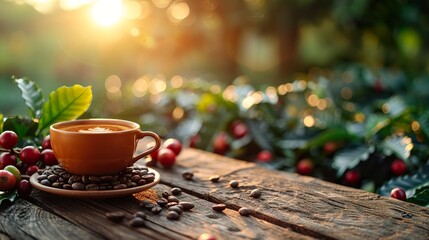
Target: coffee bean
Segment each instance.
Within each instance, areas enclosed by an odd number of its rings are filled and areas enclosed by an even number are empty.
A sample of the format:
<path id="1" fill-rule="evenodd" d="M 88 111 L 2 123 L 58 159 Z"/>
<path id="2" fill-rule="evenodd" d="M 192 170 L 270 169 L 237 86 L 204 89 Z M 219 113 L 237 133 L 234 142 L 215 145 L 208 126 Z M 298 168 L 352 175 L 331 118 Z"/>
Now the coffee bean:
<path id="1" fill-rule="evenodd" d="M 113 181 L 113 176 L 107 175 L 105 176 L 101 176 L 100 179 L 101 182 L 109 182 Z"/>
<path id="2" fill-rule="evenodd" d="M 259 189 L 255 189 L 251 191 L 250 196 L 254 198 L 259 198 L 261 195 L 261 191 Z"/>
<path id="3" fill-rule="evenodd" d="M 141 211 L 138 211 L 133 214 L 134 217 L 138 217 L 144 219 L 148 218 L 147 217 L 145 213 Z"/>
<path id="4" fill-rule="evenodd" d="M 68 190 L 72 190 L 72 185 L 70 184 L 65 184 L 64 183 L 63 188 Z"/>
<path id="5" fill-rule="evenodd" d="M 142 176 L 142 179 L 146 181 L 146 183 L 150 183 L 154 181 L 155 177 L 152 175 L 144 175 L 146 176 Z"/>
<path id="6" fill-rule="evenodd" d="M 145 222 L 144 219 L 143 219 L 139 217 L 135 217 L 129 221 L 131 222 L 129 223 L 131 227 L 141 227 L 145 226 Z"/>
<path id="7" fill-rule="evenodd" d="M 105 214 L 106 218 L 114 222 L 119 222 L 123 220 L 125 216 L 124 212 L 116 211 L 118 212 L 110 212 Z"/>
<path id="8" fill-rule="evenodd" d="M 146 181 L 142 179 L 138 181 L 137 185 L 140 186 L 147 184 L 146 183 Z"/>
<path id="9" fill-rule="evenodd" d="M 244 207 L 243 207 L 238 210 L 238 211 L 240 215 L 245 216 L 249 216 L 251 214 L 252 210 L 248 208 Z"/>
<path id="10" fill-rule="evenodd" d="M 139 182 L 141 180 L 141 176 L 136 174 L 137 175 L 133 175 L 131 178 L 131 181 L 134 182 Z"/>
<path id="11" fill-rule="evenodd" d="M 81 181 L 85 184 L 89 184 L 90 183 L 89 176 L 83 175 L 85 176 L 81 176 Z"/>
<path id="12" fill-rule="evenodd" d="M 145 208 L 147 204 L 148 205 L 153 203 L 149 200 L 145 199 L 146 200 L 142 200 L 139 204 L 140 207 Z"/>
<path id="13" fill-rule="evenodd" d="M 212 209 L 217 212 L 221 212 L 225 210 L 226 209 L 226 205 L 224 204 L 216 204 L 212 206 Z"/>
<path id="14" fill-rule="evenodd" d="M 125 184 L 117 184 L 113 186 L 114 191 L 115 190 L 119 189 L 123 189 L 127 188 L 127 185 Z"/>
<path id="15" fill-rule="evenodd" d="M 70 178 L 71 174 L 67 172 L 63 171 L 65 172 L 62 172 L 58 175 L 61 176 L 61 177 L 66 179 Z"/>
<path id="16" fill-rule="evenodd" d="M 126 184 L 127 180 L 128 180 L 127 177 L 123 176 L 120 176 L 118 179 L 121 184 Z"/>
<path id="17" fill-rule="evenodd" d="M 179 202 L 179 206 L 182 206 L 183 208 L 183 210 L 187 211 L 195 207 L 195 205 L 193 203 L 189 202 Z"/>
<path id="18" fill-rule="evenodd" d="M 168 200 L 164 198 L 159 198 L 161 199 L 156 200 L 157 204 L 162 207 L 166 206 L 168 202 Z"/>
<path id="19" fill-rule="evenodd" d="M 162 208 L 160 206 L 156 205 L 152 207 L 151 210 L 152 213 L 159 214 L 162 210 Z"/>
<path id="20" fill-rule="evenodd" d="M 192 180 L 193 176 L 194 176 L 193 172 L 189 171 L 185 171 L 187 172 L 183 172 L 182 175 L 182 176 L 184 179 L 189 181 Z"/>
<path id="21" fill-rule="evenodd" d="M 64 185 L 58 182 L 54 182 L 54 184 L 53 182 L 51 186 L 55 188 L 62 188 L 63 186 Z"/>
<path id="22" fill-rule="evenodd" d="M 86 185 L 85 189 L 91 191 L 95 191 L 99 190 L 99 186 L 97 184 L 93 183 Z"/>
<path id="23" fill-rule="evenodd" d="M 169 201 L 167 202 L 177 202 L 178 204 L 179 200 L 177 197 L 173 196 L 168 196 L 167 200 Z"/>
<path id="24" fill-rule="evenodd" d="M 59 175 L 50 175 L 46 178 L 53 183 L 57 181 L 59 179 Z"/>
<path id="25" fill-rule="evenodd" d="M 178 205 L 178 202 L 168 202 L 166 206 L 168 208 L 172 206 Z"/>
<path id="26" fill-rule="evenodd" d="M 173 211 L 169 211 L 166 216 L 168 216 L 166 217 L 170 220 L 177 220 L 181 217 L 180 216 L 177 212 Z"/>
<path id="27" fill-rule="evenodd" d="M 170 211 L 174 211 L 178 213 L 179 214 L 181 214 L 183 210 L 179 207 L 177 206 L 171 206 L 173 207 L 169 207 L 168 210 Z"/>
<path id="28" fill-rule="evenodd" d="M 167 191 L 163 191 L 161 195 L 162 195 L 162 197 L 167 199 L 168 197 L 169 195 L 170 197 L 170 193 Z"/>
<path id="29" fill-rule="evenodd" d="M 176 187 L 175 187 L 171 189 L 171 193 L 174 195 L 179 195 L 183 192 L 182 191 L 180 188 Z"/>
<path id="30" fill-rule="evenodd" d="M 216 175 L 212 176 L 208 179 L 212 182 L 214 182 L 214 183 L 219 181 L 220 180 L 220 176 L 219 175 Z"/>
<path id="31" fill-rule="evenodd" d="M 158 205 L 153 203 L 148 203 L 150 204 L 146 204 L 144 208 L 151 211 L 155 206 L 159 206 Z"/>
<path id="32" fill-rule="evenodd" d="M 84 184 L 81 182 L 76 182 L 72 184 L 72 189 L 75 190 L 85 190 L 86 187 L 85 184 Z"/>
<path id="33" fill-rule="evenodd" d="M 90 182 L 95 183 L 100 183 L 101 181 L 102 180 L 98 177 L 96 176 L 89 176 L 89 178 L 88 178 Z"/>
<path id="34" fill-rule="evenodd" d="M 40 182 L 45 179 L 47 179 L 47 175 L 41 174 L 43 175 L 39 175 L 37 178 L 38 181 Z"/>
<path id="35" fill-rule="evenodd" d="M 230 186 L 233 188 L 237 188 L 239 186 L 239 182 L 237 180 L 234 180 L 230 181 Z"/>
<path id="36" fill-rule="evenodd" d="M 48 179 L 43 179 L 40 183 L 43 185 L 47 186 L 51 186 L 52 185 L 52 181 L 51 183 Z"/>

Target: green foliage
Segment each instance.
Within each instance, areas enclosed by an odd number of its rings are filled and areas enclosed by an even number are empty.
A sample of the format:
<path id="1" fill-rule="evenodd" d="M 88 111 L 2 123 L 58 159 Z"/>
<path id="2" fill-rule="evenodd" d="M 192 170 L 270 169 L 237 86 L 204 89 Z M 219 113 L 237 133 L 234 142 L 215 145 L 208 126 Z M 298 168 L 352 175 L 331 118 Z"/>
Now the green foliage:
<path id="1" fill-rule="evenodd" d="M 56 122 L 76 119 L 84 113 L 88 109 L 90 105 L 92 100 L 92 96 L 91 87 L 83 87 L 79 85 L 75 85 L 71 87 L 66 87 L 64 86 L 59 88 L 54 92 L 50 93 L 48 101 L 44 102 L 42 115 L 39 121 L 38 129 L 37 129 L 39 133 L 48 127 L 52 124 Z"/>
<path id="2" fill-rule="evenodd" d="M 1 193 L 0 191 L 0 206 L 2 205 L 4 201 L 14 202 L 17 198 L 18 194 L 17 193 L 17 189 L 12 190 L 7 192 Z"/>
<path id="3" fill-rule="evenodd" d="M 18 78 L 20 79 L 15 79 L 15 81 L 20 89 L 22 93 L 22 97 L 26 105 L 29 109 L 30 113 L 30 117 L 34 118 L 38 118 L 41 116 L 43 103 L 44 101 L 42 92 L 35 82 L 29 80 L 24 78 Z"/>

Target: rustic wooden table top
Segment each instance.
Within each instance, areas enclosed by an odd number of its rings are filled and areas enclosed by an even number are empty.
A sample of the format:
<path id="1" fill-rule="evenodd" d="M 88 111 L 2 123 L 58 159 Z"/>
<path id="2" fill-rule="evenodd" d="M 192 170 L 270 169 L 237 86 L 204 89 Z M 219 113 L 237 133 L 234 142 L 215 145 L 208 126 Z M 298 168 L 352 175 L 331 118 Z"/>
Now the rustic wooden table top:
<path id="1" fill-rule="evenodd" d="M 34 189 L 29 199 L 18 199 L 15 203 L 2 206 L 0 214 L 0 239 L 196 239 L 203 233 L 209 233 L 219 239 L 403 239 L 429 239 L 429 209 L 401 201 L 303 176 L 266 169 L 252 163 L 232 159 L 194 149 L 184 149 L 178 158 L 176 166 L 170 170 L 155 168 L 161 175 L 161 182 L 151 189 L 132 195 L 122 197 L 105 199 L 77 199 L 64 197 Z M 137 228 L 129 226 L 129 220 L 135 212 L 140 211 L 139 202 L 145 199 L 155 201 L 164 190 L 171 190 L 172 186 L 182 188 L 183 193 L 177 197 L 182 201 L 192 202 L 196 206 L 190 211 L 185 211 L 178 220 L 167 220 L 165 209 L 158 215 L 146 210 L 147 215 L 146 226 Z M 118 223 L 107 220 L 105 213 L 119 211 L 126 213 L 126 218 Z M 227 209 L 221 213 L 215 212 L 211 207 L 216 203 L 226 203 Z M 250 191 L 258 187 L 263 192 L 260 198 L 249 197 Z M 252 212 L 250 216 L 241 216 L 237 210 L 242 207 L 250 208 Z M 181 174 L 185 171 L 191 171 L 195 174 L 191 181 L 185 180 Z M 239 181 L 239 188 L 231 188 L 228 183 L 232 180 Z M 220 175 L 220 180 L 216 183 L 210 181 L 209 176 Z"/>

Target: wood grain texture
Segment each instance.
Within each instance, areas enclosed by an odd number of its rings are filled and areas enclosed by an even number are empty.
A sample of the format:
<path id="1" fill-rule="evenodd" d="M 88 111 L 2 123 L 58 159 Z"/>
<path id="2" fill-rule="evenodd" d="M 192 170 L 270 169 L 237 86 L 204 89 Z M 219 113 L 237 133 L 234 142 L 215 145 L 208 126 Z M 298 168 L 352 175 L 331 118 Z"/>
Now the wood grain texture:
<path id="1" fill-rule="evenodd" d="M 171 186 L 178 186 L 190 194 L 216 202 L 226 203 L 229 208 L 236 210 L 241 207 L 248 207 L 254 210 L 253 216 L 313 237 L 325 239 L 407 239 L 411 237 L 415 239 L 427 239 L 429 235 L 429 210 L 426 208 L 360 190 L 326 182 L 314 178 L 265 169 L 251 163 L 244 164 L 240 161 L 193 149 L 185 149 L 179 157 L 176 167 L 170 170 L 158 169 L 162 175 L 161 182 Z M 184 170 L 190 170 L 194 172 L 194 179 L 188 182 L 179 176 Z M 250 191 L 255 188 L 262 189 L 262 195 L 258 200 L 249 196 Z M 220 183 L 212 183 L 207 179 L 213 175 L 221 175 Z M 229 187 L 229 180 L 239 180 L 240 186 L 236 189 Z"/>
<path id="2" fill-rule="evenodd" d="M 78 227 L 57 216 L 42 209 L 22 199 L 17 199 L 15 203 L 10 205 L 3 209 L 1 209 L 0 216 L 0 232 L 2 232 L 12 239 L 91 239 L 98 238 L 99 236 L 87 230 Z"/>

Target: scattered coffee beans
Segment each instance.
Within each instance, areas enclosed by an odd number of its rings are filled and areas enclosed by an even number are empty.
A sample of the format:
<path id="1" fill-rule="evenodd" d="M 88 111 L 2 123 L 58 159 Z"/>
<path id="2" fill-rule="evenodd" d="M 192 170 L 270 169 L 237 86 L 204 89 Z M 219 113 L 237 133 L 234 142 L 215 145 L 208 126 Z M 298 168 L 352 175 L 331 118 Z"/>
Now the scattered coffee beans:
<path id="1" fill-rule="evenodd" d="M 220 176 L 218 175 L 213 175 L 215 176 L 211 176 L 209 179 L 210 181 L 215 183 L 218 182 L 219 182 L 220 178 Z"/>
<path id="2" fill-rule="evenodd" d="M 233 188 L 237 188 L 239 186 L 239 182 L 237 180 L 234 180 L 230 181 L 230 186 Z"/>
<path id="3" fill-rule="evenodd" d="M 180 188 L 176 187 L 172 188 L 171 191 L 172 195 L 179 195 L 183 192 L 182 191 Z"/>
<path id="4" fill-rule="evenodd" d="M 106 218 L 111 221 L 115 222 L 119 222 L 123 220 L 125 216 L 126 215 L 122 212 L 118 211 L 119 212 L 109 212 L 105 214 Z"/>
<path id="5" fill-rule="evenodd" d="M 156 200 L 157 204 L 161 207 L 165 207 L 167 205 L 168 201 L 168 200 L 164 198 L 159 198 L 161 199 Z"/>
<path id="6" fill-rule="evenodd" d="M 182 176 L 184 179 L 189 181 L 192 180 L 193 176 L 194 176 L 193 172 L 189 171 L 185 171 L 187 172 L 183 172 L 182 175 Z"/>
<path id="7" fill-rule="evenodd" d="M 261 191 L 259 189 L 255 189 L 251 191 L 250 196 L 254 198 L 259 198 L 261 195 Z"/>
<path id="8" fill-rule="evenodd" d="M 182 206 L 184 211 L 186 211 L 190 210 L 196 206 L 192 203 L 190 202 L 179 202 L 178 206 Z"/>
<path id="9" fill-rule="evenodd" d="M 169 201 L 167 202 L 174 202 L 179 203 L 179 199 L 177 197 L 173 196 L 168 196 L 167 200 Z"/>
<path id="10" fill-rule="evenodd" d="M 134 217 L 138 217 L 144 219 L 148 218 L 147 217 L 145 213 L 141 211 L 138 211 L 134 213 L 133 216 Z"/>
<path id="11" fill-rule="evenodd" d="M 130 224 L 131 227 L 141 227 L 145 226 L 145 220 L 143 218 L 137 217 L 135 217 L 131 219 L 129 224 Z"/>
<path id="12" fill-rule="evenodd" d="M 180 216 L 177 212 L 173 211 L 169 211 L 166 216 L 167 216 L 168 219 L 173 220 L 177 220 L 181 217 Z"/>
<path id="13" fill-rule="evenodd" d="M 111 190 L 130 188 L 147 184 L 153 182 L 155 178 L 154 173 L 149 172 L 148 168 L 136 166 L 134 167 L 129 167 L 123 171 L 115 175 L 97 176 L 87 176 L 77 175 L 69 173 L 59 165 L 55 165 L 53 166 L 49 166 L 45 169 L 39 171 L 39 175 L 37 179 L 42 185 L 71 190 L 88 191 Z"/>
<path id="14" fill-rule="evenodd" d="M 162 210 L 162 208 L 160 206 L 156 205 L 151 208 L 151 212 L 155 214 L 159 214 Z"/>
<path id="15" fill-rule="evenodd" d="M 244 207 L 243 207 L 238 210 L 238 211 L 240 215 L 245 216 L 249 216 L 251 214 L 252 210 L 248 208 Z"/>
<path id="16" fill-rule="evenodd" d="M 225 210 L 226 209 L 226 205 L 224 204 L 216 204 L 212 206 L 212 209 L 217 212 L 221 212 Z"/>
<path id="17" fill-rule="evenodd" d="M 178 205 L 170 207 L 167 209 L 170 211 L 174 211 L 178 213 L 179 214 L 181 214 L 183 210 L 179 207 L 178 206 Z"/>

